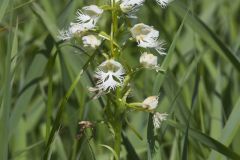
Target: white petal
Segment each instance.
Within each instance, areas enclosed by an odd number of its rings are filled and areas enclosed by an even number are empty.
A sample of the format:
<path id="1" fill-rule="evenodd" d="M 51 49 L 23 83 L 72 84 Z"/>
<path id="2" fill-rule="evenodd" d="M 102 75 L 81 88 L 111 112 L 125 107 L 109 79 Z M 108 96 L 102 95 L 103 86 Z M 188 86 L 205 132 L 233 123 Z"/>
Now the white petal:
<path id="1" fill-rule="evenodd" d="M 120 7 L 122 11 L 122 12 L 127 13 L 131 15 L 132 13 L 137 11 L 138 10 L 140 6 L 142 6 L 145 0 L 122 0 L 121 5 L 120 3 Z"/>
<path id="2" fill-rule="evenodd" d="M 164 8 L 168 5 L 170 1 L 168 0 L 156 0 L 159 5 L 163 8 Z"/>
<path id="3" fill-rule="evenodd" d="M 119 62 L 112 60 L 107 60 L 100 64 L 96 71 L 95 77 L 98 79 L 96 86 L 99 90 L 107 91 L 114 90 L 116 87 L 124 85 L 123 84 L 125 71 L 121 64 Z"/>
<path id="4" fill-rule="evenodd" d="M 72 38 L 72 37 L 71 33 L 67 30 L 61 30 L 60 29 L 59 34 L 57 38 L 61 40 L 68 40 Z"/>
<path id="5" fill-rule="evenodd" d="M 160 128 L 163 121 L 165 121 L 167 118 L 168 114 L 164 113 L 160 114 L 162 113 L 157 112 L 155 114 L 154 112 L 153 118 L 153 122 L 154 128 Z"/>
<path id="6" fill-rule="evenodd" d="M 146 48 L 152 48 L 156 49 L 156 50 L 160 55 L 164 55 L 165 54 L 163 46 L 164 43 L 160 41 L 159 40 L 159 31 L 155 30 L 153 27 L 146 25 L 142 23 L 141 23 L 133 26 L 130 31 L 131 31 L 132 37 L 136 39 L 137 42 L 139 47 Z"/>
<path id="7" fill-rule="evenodd" d="M 78 10 L 77 13 L 77 22 L 82 25 L 82 27 L 88 30 L 93 29 L 95 26 L 100 16 L 103 12 L 104 11 L 97 6 L 95 5 L 89 5 L 91 6 L 86 6 L 81 9 L 83 10 Z"/>

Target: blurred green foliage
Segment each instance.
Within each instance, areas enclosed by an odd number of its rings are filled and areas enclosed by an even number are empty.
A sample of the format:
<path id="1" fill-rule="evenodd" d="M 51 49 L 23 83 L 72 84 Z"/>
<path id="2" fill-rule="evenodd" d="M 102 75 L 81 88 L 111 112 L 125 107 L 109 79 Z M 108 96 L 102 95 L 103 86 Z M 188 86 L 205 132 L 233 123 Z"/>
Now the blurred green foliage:
<path id="1" fill-rule="evenodd" d="M 131 19 L 131 24 L 142 22 L 153 26 L 160 31 L 161 38 L 166 40 L 166 47 L 169 52 L 165 58 L 159 57 L 167 70 L 166 74 L 145 70 L 139 73 L 131 84 L 133 89 L 129 101 L 142 101 L 146 96 L 160 94 L 160 103 L 157 111 L 169 113 L 168 121 L 157 131 L 152 131 L 149 114 L 137 112 L 127 114 L 129 123 L 124 124 L 121 159 L 134 160 L 138 159 L 175 160 L 186 159 L 203 160 L 207 159 L 216 160 L 232 158 L 238 160 L 240 153 L 240 69 L 240 0 L 192 0 L 187 1 L 177 0 L 164 9 L 151 0 L 147 0 L 145 4 L 138 12 L 138 19 Z M 57 38 L 58 30 L 66 27 L 74 18 L 76 10 L 86 5 L 95 4 L 102 5 L 109 4 L 108 0 L 37 0 L 0 0 L 0 104 L 0 160 L 11 159 L 17 160 L 40 159 L 46 151 L 46 142 L 55 121 L 60 102 L 89 58 L 82 50 L 71 46 L 59 44 Z M 97 65 L 102 62 L 103 58 L 99 52 L 93 61 L 84 72 L 66 103 L 60 122 L 61 126 L 55 136 L 50 149 L 51 153 L 49 159 L 65 160 L 70 159 L 92 160 L 90 159 L 104 160 L 109 159 L 114 156 L 110 148 L 104 147 L 113 145 L 113 138 L 109 127 L 100 122 L 103 118 L 103 112 L 100 100 L 93 100 L 87 88 L 92 86 L 92 74 Z M 121 59 L 132 67 L 138 66 L 141 52 L 134 42 L 129 42 L 123 49 Z M 99 28 L 108 34 L 110 30 L 110 13 L 106 12 L 100 20 Z M 84 134 L 79 133 L 78 121 L 87 120 L 96 122 L 93 129 L 87 129 Z M 126 30 L 117 42 L 122 43 L 130 36 Z M 103 52 L 106 46 L 98 51 Z M 103 104 L 106 101 L 102 97 Z M 91 50 L 86 52 L 92 54 Z M 80 135 L 80 139 L 75 137 Z"/>

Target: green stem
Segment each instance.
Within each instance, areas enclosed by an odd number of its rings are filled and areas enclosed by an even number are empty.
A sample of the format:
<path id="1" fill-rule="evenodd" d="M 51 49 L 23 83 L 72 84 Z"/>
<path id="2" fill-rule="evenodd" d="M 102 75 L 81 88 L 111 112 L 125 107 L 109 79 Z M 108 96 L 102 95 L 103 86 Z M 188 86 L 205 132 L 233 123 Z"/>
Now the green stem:
<path id="1" fill-rule="evenodd" d="M 120 159 L 121 143 L 121 138 L 122 126 L 124 118 L 124 113 L 126 109 L 126 107 L 124 103 L 120 100 L 120 90 L 117 89 L 116 92 L 116 100 L 115 98 L 113 99 L 110 95 L 109 98 L 109 104 L 111 101 L 111 106 L 115 108 L 112 108 L 114 111 L 112 112 L 108 112 L 108 113 L 110 117 L 108 117 L 112 127 L 113 127 L 114 133 L 114 144 L 113 148 L 117 156 L 117 158 L 115 158 L 115 160 Z M 111 108 L 107 108 L 110 110 Z"/>
<path id="2" fill-rule="evenodd" d="M 114 127 L 115 136 L 114 139 L 114 149 L 117 155 L 118 159 L 120 159 L 121 143 L 121 138 L 122 126 L 122 122 L 119 118 L 117 119 L 116 120 L 113 127 Z"/>
<path id="3" fill-rule="evenodd" d="M 114 142 L 114 149 L 117 155 L 118 159 L 120 158 L 121 144 L 121 140 L 122 124 L 122 120 L 121 116 L 123 112 L 124 108 L 116 102 L 116 109 L 114 115 L 113 114 L 114 119 L 112 123 L 113 128 L 115 133 Z M 114 59 L 117 56 L 115 52 L 114 45 L 114 41 L 116 38 L 116 34 L 118 29 L 117 8 L 115 1 L 116 0 L 111 0 L 111 7 L 113 8 L 112 12 L 112 16 L 111 33 L 111 43 L 110 41 L 111 49 L 111 55 Z M 116 96 L 119 97 L 119 96 L 118 92 Z"/>
<path id="4" fill-rule="evenodd" d="M 51 119 L 53 107 L 53 98 L 52 100 L 53 94 L 53 69 L 55 62 L 57 54 L 57 52 L 55 52 L 55 54 L 49 59 L 48 66 L 48 94 L 47 108 L 47 112 L 46 117 L 47 115 L 46 133 L 46 144 L 48 139 L 50 133 L 51 127 Z"/>
<path id="5" fill-rule="evenodd" d="M 110 38 L 111 43 L 110 41 L 111 45 L 110 43 L 111 47 L 110 47 L 111 49 L 111 54 L 113 58 L 116 56 L 114 49 L 114 40 L 116 36 L 116 34 L 118 27 L 117 11 L 117 9 L 116 5 L 115 0 L 111 0 L 111 7 L 113 8 L 112 11 L 112 17 L 111 32 L 111 40 Z"/>
<path id="6" fill-rule="evenodd" d="M 47 118 L 46 133 L 46 143 L 47 141 L 50 133 L 51 123 L 52 107 L 52 94 L 53 96 L 52 88 L 53 84 L 52 79 L 52 69 L 50 69 L 50 72 L 48 76 L 49 81 L 48 84 L 48 95 L 47 110 Z"/>

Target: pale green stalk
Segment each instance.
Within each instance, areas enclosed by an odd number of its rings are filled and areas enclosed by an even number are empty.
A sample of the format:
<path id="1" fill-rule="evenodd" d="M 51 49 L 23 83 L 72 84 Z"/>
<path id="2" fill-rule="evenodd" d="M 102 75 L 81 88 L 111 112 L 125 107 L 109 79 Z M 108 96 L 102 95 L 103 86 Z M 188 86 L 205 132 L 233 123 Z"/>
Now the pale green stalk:
<path id="1" fill-rule="evenodd" d="M 115 133 L 114 138 L 114 149 L 117 155 L 117 156 L 119 160 L 120 155 L 121 143 L 122 122 L 122 118 L 121 118 L 124 111 L 124 105 L 121 105 L 120 102 L 116 102 L 117 100 L 113 103 L 115 103 L 114 107 L 116 107 L 116 109 L 113 116 L 115 118 L 111 121 L 110 119 L 110 122 L 113 128 Z M 111 58 L 116 58 L 116 55 L 114 45 L 114 39 L 116 38 L 116 34 L 118 27 L 117 13 L 117 9 L 116 5 L 115 0 L 111 0 L 112 14 L 111 34 L 110 44 L 111 46 Z M 121 98 L 119 92 L 121 91 L 117 90 L 116 97 L 120 99 Z M 106 109 L 110 109 L 109 107 Z"/>

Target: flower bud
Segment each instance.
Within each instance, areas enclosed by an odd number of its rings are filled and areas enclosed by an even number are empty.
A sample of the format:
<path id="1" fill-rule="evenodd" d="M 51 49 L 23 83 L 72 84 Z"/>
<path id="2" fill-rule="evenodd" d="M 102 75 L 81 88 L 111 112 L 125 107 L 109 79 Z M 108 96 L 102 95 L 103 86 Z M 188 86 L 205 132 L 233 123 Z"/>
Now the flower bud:
<path id="1" fill-rule="evenodd" d="M 157 66 L 157 60 L 158 60 L 157 56 L 152 55 L 154 54 L 149 54 L 146 52 L 144 52 L 141 56 L 140 58 L 140 62 L 143 66 L 148 68 L 152 68 Z"/>
<path id="2" fill-rule="evenodd" d="M 101 43 L 102 42 L 98 39 L 97 38 L 96 36 L 92 35 L 89 35 L 82 37 L 82 40 L 85 47 L 89 47 L 88 46 L 93 48 L 97 48 Z"/>
<path id="3" fill-rule="evenodd" d="M 150 110 L 154 110 L 158 105 L 158 96 L 151 96 L 147 98 L 141 103 L 143 104 L 143 108 L 149 109 Z"/>

